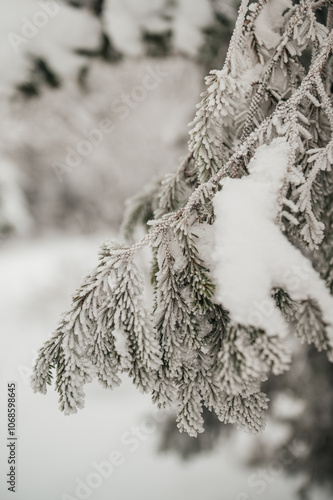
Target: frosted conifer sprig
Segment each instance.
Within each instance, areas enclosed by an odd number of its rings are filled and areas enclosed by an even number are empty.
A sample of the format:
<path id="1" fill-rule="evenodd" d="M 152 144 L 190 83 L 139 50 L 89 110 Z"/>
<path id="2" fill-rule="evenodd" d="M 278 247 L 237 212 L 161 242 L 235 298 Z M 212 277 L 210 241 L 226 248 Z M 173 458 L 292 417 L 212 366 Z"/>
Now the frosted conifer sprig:
<path id="1" fill-rule="evenodd" d="M 289 94 L 295 87 L 296 82 L 301 80 L 304 76 L 305 71 L 299 59 L 306 48 L 316 40 L 321 44 L 325 40 L 327 33 L 324 26 L 317 22 L 312 9 L 312 3 L 308 0 L 303 0 L 285 15 L 285 20 L 281 17 L 281 21 L 286 23 L 283 33 L 275 47 L 265 53 L 260 55 L 261 62 L 265 70 L 262 74 L 250 103 L 243 129 L 241 141 L 255 128 L 257 122 L 256 117 L 268 89 L 269 84 L 275 74 L 279 69 L 284 73 L 286 80 L 286 88 L 278 89 L 281 94 Z M 281 14 L 289 2 L 281 3 Z M 255 36 L 255 30 L 252 30 L 252 36 Z"/>
<path id="2" fill-rule="evenodd" d="M 229 395 L 236 395 L 241 394 L 247 384 L 252 384 L 256 381 L 262 381 L 266 378 L 263 373 L 263 366 L 251 345 L 249 336 L 247 330 L 238 325 L 230 325 L 225 339 L 220 350 L 217 369 L 217 379 L 223 392 Z"/>
<path id="3" fill-rule="evenodd" d="M 301 302 L 297 314 L 297 321 L 296 334 L 302 343 L 305 342 L 309 344 L 314 344 L 318 351 L 325 350 L 330 361 L 333 361 L 333 348 L 332 339 L 330 339 L 327 333 L 328 324 L 324 320 L 320 308 L 316 302 L 312 300 Z"/>
<path id="4" fill-rule="evenodd" d="M 236 114 L 241 112 L 246 105 L 249 86 L 248 80 L 239 77 L 249 68 L 247 58 L 241 56 L 244 45 L 244 28 L 248 4 L 248 0 L 242 0 L 234 32 L 230 42 L 223 70 L 212 70 L 205 80 L 207 91 L 202 94 L 203 99 L 198 106 L 198 110 L 194 119 L 190 124 L 192 128 L 190 132 L 189 149 L 193 154 L 195 161 L 195 169 L 200 183 L 205 183 L 220 169 L 219 165 L 223 164 L 230 156 L 230 152 L 234 151 L 235 145 L 234 140 L 236 125 L 234 118 Z"/>
<path id="5" fill-rule="evenodd" d="M 227 70 L 214 71 L 206 78 L 207 91 L 203 95 L 203 99 L 194 120 L 190 125 L 193 127 L 190 133 L 189 149 L 193 154 L 196 161 L 196 166 L 198 178 L 201 184 L 207 181 L 219 170 L 219 165 L 224 163 L 228 159 L 232 145 L 232 138 L 229 128 L 235 120 L 233 118 L 238 108 L 239 100 L 243 98 L 242 83 L 237 80 L 230 75 Z"/>
<path id="6" fill-rule="evenodd" d="M 255 433 L 261 431 L 265 423 L 265 411 L 268 407 L 268 398 L 263 392 L 255 392 L 253 393 L 234 396 L 230 395 L 226 395 L 224 399 L 224 410 L 220 417 L 221 421 L 225 423 L 235 424 L 239 427 L 242 427 L 251 432 Z"/>
<path id="7" fill-rule="evenodd" d="M 74 412 L 83 406 L 84 394 L 83 387 L 95 376 L 106 387 L 112 388 L 120 383 L 118 374 L 123 371 L 127 371 L 136 385 L 144 391 L 151 390 L 158 369 L 161 363 L 161 354 L 152 322 L 143 305 L 143 282 L 130 253 L 123 253 L 115 246 L 105 243 L 101 250 L 100 262 L 95 271 L 88 276 L 73 298 L 72 308 L 63 318 L 54 336 L 40 351 L 36 363 L 32 381 L 35 391 L 46 393 L 46 385 L 51 383 L 51 371 L 53 366 L 57 366 L 56 388 L 60 396 L 61 409 L 67 414 Z M 124 354 L 127 358 L 127 363 L 121 362 Z"/>

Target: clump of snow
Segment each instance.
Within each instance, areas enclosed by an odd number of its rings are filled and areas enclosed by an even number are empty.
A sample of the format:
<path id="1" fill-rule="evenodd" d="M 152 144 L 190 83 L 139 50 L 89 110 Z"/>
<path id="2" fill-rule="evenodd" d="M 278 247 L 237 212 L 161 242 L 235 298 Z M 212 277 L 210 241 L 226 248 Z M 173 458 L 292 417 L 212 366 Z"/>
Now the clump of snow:
<path id="1" fill-rule="evenodd" d="M 119 8 L 117 2 L 115 5 L 110 1 L 106 3 L 104 17 L 105 28 L 108 35 L 111 36 L 113 42 L 117 49 L 131 56 L 136 56 L 143 55 L 144 51 L 141 41 L 141 30 L 134 16 L 130 16 L 124 8 Z"/>
<path id="2" fill-rule="evenodd" d="M 281 15 L 283 11 L 293 6 L 291 0 L 271 0 L 265 4 L 260 13 L 255 23 L 255 30 L 256 36 L 260 43 L 262 43 L 269 49 L 274 48 L 278 43 L 280 39 Z"/>
<path id="3" fill-rule="evenodd" d="M 106 0 L 103 14 L 105 30 L 111 38 L 115 46 L 122 52 L 130 56 L 139 56 L 144 54 L 144 47 L 142 37 L 143 30 L 151 28 L 154 32 L 159 32 L 167 30 L 169 26 L 167 21 L 163 20 L 162 14 L 165 7 L 165 0 L 129 0 L 125 2 L 122 0 Z"/>
<path id="4" fill-rule="evenodd" d="M 173 34 L 173 44 L 176 50 L 194 57 L 203 43 L 203 29 L 209 26 L 214 20 L 211 3 L 207 0 L 196 0 L 194 9 L 193 0 L 180 0 L 174 5 L 169 5 L 166 0 L 129 0 L 125 2 L 121 0 L 106 0 L 103 16 L 104 26 L 117 49 L 130 56 L 136 56 L 143 55 L 145 50 L 142 36 L 144 32 L 162 33 L 171 30 Z"/>
<path id="5" fill-rule="evenodd" d="M 0 161 L 0 236 L 2 231 L 2 230 L 9 231 L 14 231 L 20 234 L 27 234 L 32 225 L 32 222 L 23 193 L 20 187 L 19 176 L 16 165 L 6 158 L 1 158 Z"/>
<path id="6" fill-rule="evenodd" d="M 178 10 L 175 16 L 173 28 L 174 30 L 174 46 L 180 51 L 192 56 L 195 56 L 203 42 L 203 29 L 211 24 L 213 20 L 213 14 L 211 4 L 205 0 L 196 0 L 194 9 L 192 0 L 180 0 L 178 4 Z"/>
<path id="7" fill-rule="evenodd" d="M 215 6 L 216 12 L 217 12 L 224 17 L 229 21 L 233 23 L 235 22 L 237 15 L 237 6 L 233 0 L 216 0 L 215 2 Z"/>
<path id="8" fill-rule="evenodd" d="M 57 0 L 52 0 L 48 2 L 42 2 L 38 0 L 17 0 L 13 2 L 1 2 L 0 11 L 1 18 L 0 29 L 1 44 L 0 63 L 7 70 L 2 72 L 0 80 L 0 91 L 7 93 L 11 91 L 12 87 L 26 81 L 29 76 L 29 71 L 35 58 L 44 58 L 50 66 L 61 78 L 72 76 L 85 61 L 83 56 L 75 53 L 76 49 L 96 50 L 100 43 L 101 27 L 97 18 L 86 9 L 78 9 Z"/>
<path id="9" fill-rule="evenodd" d="M 65 4 L 60 4 L 59 10 L 55 16 L 51 18 L 44 30 L 40 29 L 37 36 L 31 42 L 29 50 L 32 54 L 46 59 L 60 77 L 65 78 L 75 75 L 77 70 L 86 62 L 85 58 L 75 53 L 77 49 L 94 51 L 99 47 L 101 34 L 101 28 L 98 19 L 86 9 L 78 9 Z"/>
<path id="10" fill-rule="evenodd" d="M 276 418 L 288 420 L 300 418 L 303 413 L 304 413 L 306 405 L 305 401 L 299 398 L 296 398 L 290 394 L 286 393 L 278 393 L 274 399 L 272 409 L 273 413 Z"/>
<path id="11" fill-rule="evenodd" d="M 260 147 L 248 167 L 250 174 L 242 179 L 228 179 L 223 182 L 223 189 L 214 197 L 214 205 L 216 220 L 214 224 L 215 246 L 212 257 L 214 264 L 212 270 L 214 278 L 217 284 L 216 301 L 229 310 L 234 321 L 244 325 L 251 325 L 266 330 L 268 334 L 276 334 L 285 335 L 288 331 L 286 322 L 271 296 L 272 289 L 276 287 L 282 288 L 295 300 L 305 300 L 311 298 L 317 301 L 322 310 L 324 321 L 333 326 L 333 299 L 325 285 L 308 260 L 287 239 L 275 222 L 279 209 L 278 199 L 287 171 L 290 148 L 285 139 L 275 139 L 271 144 Z"/>
<path id="12" fill-rule="evenodd" d="M 128 368 L 130 365 L 130 357 L 128 339 L 125 333 L 121 331 L 116 328 L 117 329 L 114 329 L 112 333 L 114 337 L 115 345 L 116 352 L 117 352 L 121 359 L 121 364 L 122 368 Z"/>

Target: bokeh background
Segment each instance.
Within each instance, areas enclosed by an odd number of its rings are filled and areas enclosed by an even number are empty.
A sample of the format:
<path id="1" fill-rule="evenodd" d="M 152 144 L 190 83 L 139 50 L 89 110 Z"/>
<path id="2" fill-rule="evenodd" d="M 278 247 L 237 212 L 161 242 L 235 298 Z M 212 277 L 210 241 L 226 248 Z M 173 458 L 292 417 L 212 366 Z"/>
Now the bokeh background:
<path id="1" fill-rule="evenodd" d="M 0 7 L 0 107 L 0 322 L 1 334 L 0 499 L 34 500 L 113 499 L 210 500 L 296 500 L 299 495 L 317 500 L 331 499 L 333 432 L 332 369 L 323 357 L 303 347 L 295 354 L 294 371 L 267 384 L 272 401 L 267 427 L 262 436 L 254 437 L 220 424 L 210 414 L 206 414 L 207 430 L 198 440 L 178 434 L 173 414 L 156 413 L 149 397 L 137 393 L 128 380 L 111 394 L 93 383 L 87 389 L 86 408 L 74 416 L 65 417 L 58 411 L 57 396 L 51 389 L 46 396 L 34 395 L 28 383 L 37 350 L 55 328 L 81 278 L 97 262 L 98 246 L 106 239 L 122 239 L 120 228 L 127 198 L 135 195 L 151 180 L 175 169 L 187 150 L 187 130 L 204 86 L 204 77 L 211 68 L 221 68 L 237 12 L 238 2 L 231 0 L 2 0 Z M 7 491 L 6 388 L 9 381 L 17 381 L 17 490 L 15 494 Z M 95 474 L 116 450 L 122 455 L 118 465 L 100 481 Z"/>

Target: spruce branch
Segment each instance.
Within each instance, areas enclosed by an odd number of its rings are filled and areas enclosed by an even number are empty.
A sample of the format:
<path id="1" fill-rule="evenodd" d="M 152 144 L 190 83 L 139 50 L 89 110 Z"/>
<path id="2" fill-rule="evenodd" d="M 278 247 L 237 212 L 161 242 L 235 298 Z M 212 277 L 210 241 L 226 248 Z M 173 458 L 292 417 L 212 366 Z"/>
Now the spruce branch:
<path id="1" fill-rule="evenodd" d="M 306 28 L 311 29 L 311 26 L 306 26 L 306 22 L 310 23 L 310 19 L 315 24 L 315 19 L 310 8 L 310 4 L 309 0 L 302 0 L 295 8 L 287 24 L 287 26 L 279 42 L 269 60 L 264 73 L 250 104 L 243 130 L 241 138 L 242 142 L 253 128 L 253 123 L 256 113 L 265 94 L 274 69 L 283 57 L 286 50 L 288 50 L 295 56 L 300 54 L 299 49 L 291 46 L 291 41 L 294 35 L 295 30 L 299 24 L 303 21 L 303 29 L 302 36 L 298 32 L 297 41 L 299 46 L 304 50 L 304 38 L 306 34 Z M 304 17 L 307 16 L 307 21 L 304 23 Z M 294 62 L 298 62 L 296 58 Z"/>
<path id="2" fill-rule="evenodd" d="M 278 104 L 275 111 L 267 118 L 241 142 L 237 150 L 215 174 L 207 181 L 199 185 L 190 196 L 185 206 L 174 213 L 168 215 L 160 220 L 149 221 L 152 226 L 151 231 L 132 246 L 119 249 L 119 253 L 133 253 L 150 244 L 155 237 L 166 228 L 170 227 L 175 222 L 183 219 L 188 221 L 195 208 L 201 205 L 203 199 L 207 198 L 209 199 L 215 194 L 218 183 L 234 169 L 238 170 L 242 161 L 247 155 L 249 151 L 253 151 L 258 143 L 263 137 L 270 125 L 276 123 L 276 120 L 283 120 L 297 115 L 297 107 L 303 99 L 306 99 L 311 92 L 318 76 L 321 72 L 333 48 L 333 32 L 330 32 L 322 47 L 320 52 L 300 85 L 293 95 L 287 100 Z M 293 143 L 292 146 L 297 149 L 297 144 Z"/>
<path id="3" fill-rule="evenodd" d="M 249 1 L 243 0 L 223 70 L 213 70 L 206 80 L 207 88 L 192 124 L 188 154 L 174 173 L 156 181 L 146 193 L 138 195 L 128 210 L 125 230 L 129 238 L 138 222 L 151 229 L 132 245 L 103 244 L 99 264 L 85 280 L 74 296 L 71 308 L 64 316 L 53 336 L 41 349 L 34 369 L 33 384 L 36 391 L 43 392 L 51 382 L 53 366 L 57 369 L 56 384 L 62 409 L 69 414 L 84 405 L 84 385 L 96 377 L 104 387 L 113 388 L 121 382 L 120 374 L 126 371 L 140 389 L 151 393 L 153 400 L 161 407 L 176 405 L 178 428 L 194 436 L 204 430 L 202 413 L 204 408 L 214 411 L 222 422 L 235 423 L 257 433 L 263 426 L 268 399 L 260 390 L 260 385 L 270 372 L 276 375 L 288 370 L 291 360 L 290 351 L 274 325 L 274 332 L 267 326 L 256 327 L 251 321 L 234 319 L 232 304 L 225 309 L 226 299 L 219 299 L 212 269 L 217 256 L 205 255 L 199 229 L 213 229 L 218 217 L 217 197 L 228 192 L 227 182 L 257 187 L 255 183 L 264 183 L 259 195 L 271 193 L 273 214 L 269 221 L 292 263 L 304 263 L 305 257 L 285 238 L 280 229 L 292 240 L 291 225 L 310 251 L 322 245 L 331 263 L 333 258 L 327 249 L 333 231 L 319 220 L 333 191 L 333 182 L 328 180 L 333 158 L 333 109 L 330 96 L 323 82 L 325 68 L 333 47 L 333 33 L 318 23 L 313 12 L 319 7 L 307 0 L 302 0 L 281 17 L 282 36 L 274 49 L 262 52 L 259 81 L 251 86 L 254 56 L 245 43 L 255 36 L 256 22 L 267 2 L 261 0 L 249 14 Z M 310 293 L 301 281 L 295 293 L 289 281 L 280 275 L 288 266 L 277 257 L 273 276 L 268 287 L 268 301 L 282 331 L 288 329 L 284 317 L 293 325 L 299 338 L 327 351 L 329 358 L 333 359 L 330 301 L 323 283 L 313 268 L 306 269 L 314 287 Z M 143 300 L 143 279 L 134 261 L 135 253 L 149 245 L 154 255 L 153 278 L 155 303 L 152 316 L 145 308 Z M 277 174 L 273 167 L 253 176 L 253 165 L 265 148 L 283 157 L 284 167 L 280 179 L 266 175 Z M 312 62 L 302 81 L 303 68 L 297 57 L 311 44 Z M 285 89 L 273 85 L 279 69 L 287 83 Z M 327 280 L 331 279 L 329 271 L 320 267 Z M 237 131 L 243 122 L 243 133 L 240 140 Z M 316 203 L 324 190 L 323 201 Z"/>
<path id="4" fill-rule="evenodd" d="M 333 26 L 333 8 L 332 1 L 330 0 L 327 2 L 328 8 L 327 17 L 326 26 L 328 30 L 328 31 L 332 31 L 331 30 Z"/>

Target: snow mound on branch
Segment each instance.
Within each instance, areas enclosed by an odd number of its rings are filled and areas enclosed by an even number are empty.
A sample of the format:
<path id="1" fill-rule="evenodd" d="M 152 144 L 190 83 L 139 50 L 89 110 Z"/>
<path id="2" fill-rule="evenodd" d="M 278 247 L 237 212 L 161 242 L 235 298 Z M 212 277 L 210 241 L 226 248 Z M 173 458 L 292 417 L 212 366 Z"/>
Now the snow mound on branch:
<path id="1" fill-rule="evenodd" d="M 288 331 L 286 322 L 271 296 L 271 292 L 274 287 L 282 288 L 295 300 L 305 300 L 311 298 L 318 302 L 326 322 L 333 325 L 333 299 L 325 285 L 308 260 L 286 238 L 275 221 L 279 211 L 279 197 L 287 171 L 290 148 L 285 139 L 275 139 L 271 144 L 260 147 L 248 167 L 250 174 L 242 179 L 226 179 L 223 183 L 223 189 L 214 197 L 214 206 L 216 218 L 214 225 L 215 248 L 212 256 L 214 264 L 212 271 L 217 287 L 215 300 L 228 309 L 234 321 L 244 325 L 251 325 L 266 330 L 268 334 L 276 334 L 285 335 Z"/>
<path id="2" fill-rule="evenodd" d="M 274 48 L 278 43 L 280 39 L 281 20 L 284 18 L 281 18 L 283 11 L 292 7 L 292 2 L 289 0 L 271 0 L 264 5 L 255 23 L 255 31 L 257 38 L 261 44 L 263 43 L 269 49 Z M 257 4 L 251 4 L 254 6 Z"/>

